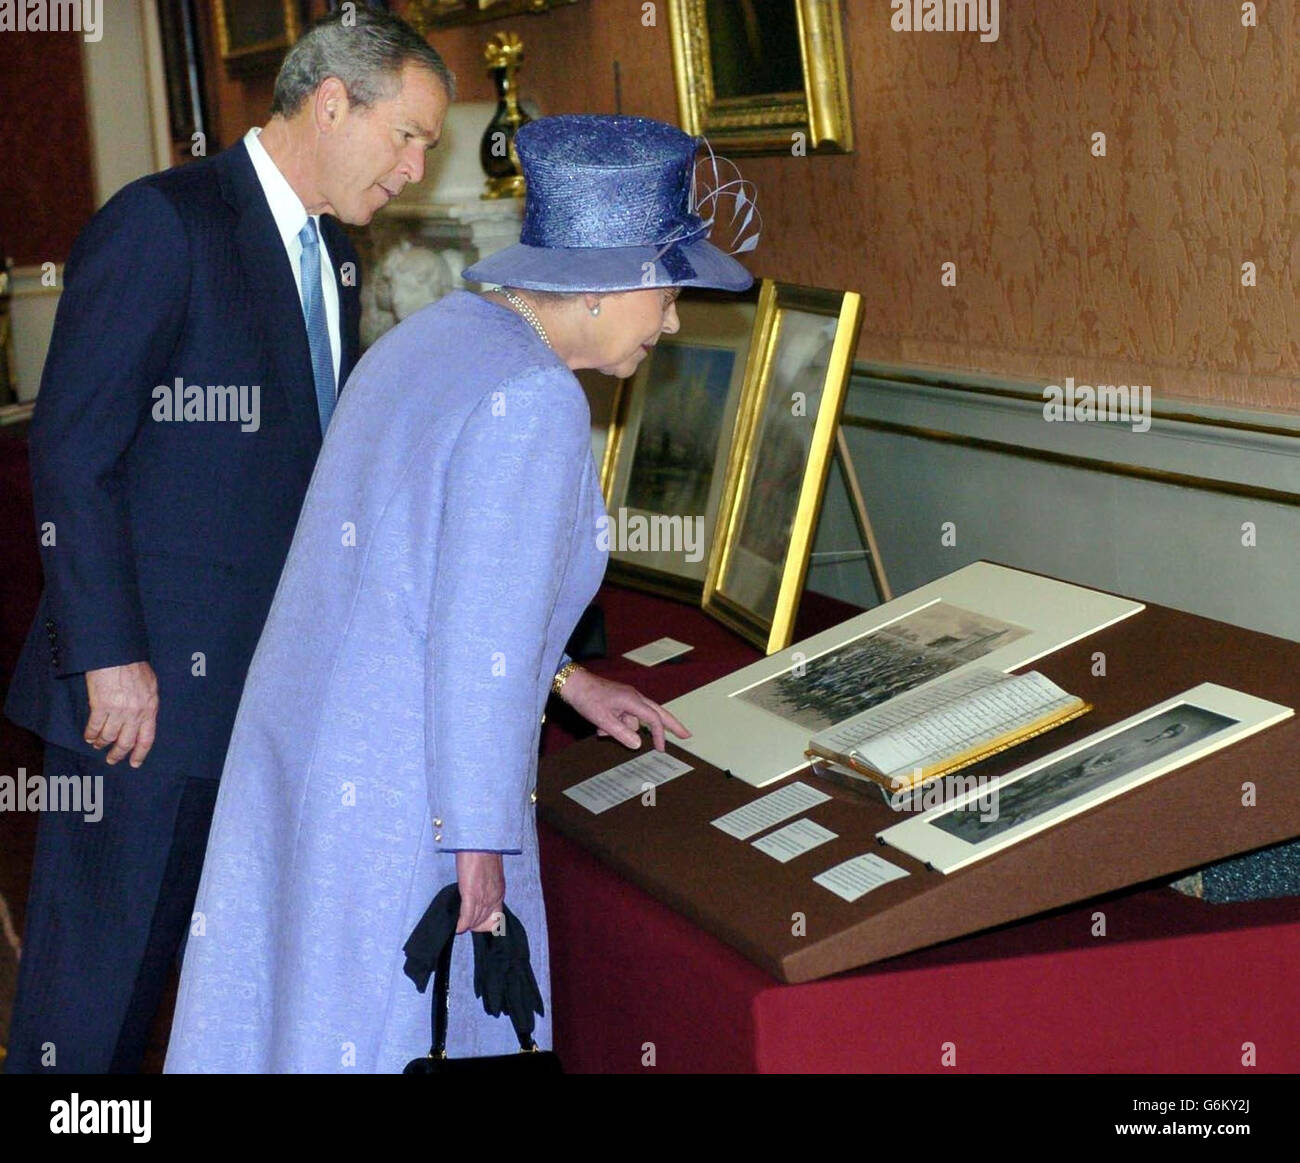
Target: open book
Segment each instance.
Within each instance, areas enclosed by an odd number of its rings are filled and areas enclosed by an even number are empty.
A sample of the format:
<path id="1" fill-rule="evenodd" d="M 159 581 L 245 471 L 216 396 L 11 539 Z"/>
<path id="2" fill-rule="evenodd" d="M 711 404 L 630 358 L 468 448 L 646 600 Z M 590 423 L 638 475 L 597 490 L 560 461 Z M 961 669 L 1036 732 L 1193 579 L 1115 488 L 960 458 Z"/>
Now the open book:
<path id="1" fill-rule="evenodd" d="M 904 791 L 981 760 L 1091 710 L 1091 705 L 1065 691 L 1038 672 L 1012 676 L 993 669 L 977 668 L 960 676 L 904 694 L 811 737 L 807 754 L 821 773 L 850 783 L 870 781 L 889 793 Z"/>

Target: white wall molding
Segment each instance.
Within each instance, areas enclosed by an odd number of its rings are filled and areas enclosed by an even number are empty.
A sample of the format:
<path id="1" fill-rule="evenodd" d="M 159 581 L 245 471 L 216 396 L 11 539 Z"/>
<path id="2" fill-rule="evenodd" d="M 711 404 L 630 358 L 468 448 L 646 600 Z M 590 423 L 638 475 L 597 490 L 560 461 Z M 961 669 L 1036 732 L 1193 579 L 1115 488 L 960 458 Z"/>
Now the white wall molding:
<path id="1" fill-rule="evenodd" d="M 1046 422 L 1040 388 L 990 379 L 859 364 L 846 401 L 844 428 L 881 549 L 885 571 L 897 594 L 982 557 L 1300 640 L 1300 416 L 1155 401 L 1150 431 L 1137 433 L 1118 423 Z M 824 506 L 808 581 L 813 588 L 868 606 L 876 602 L 848 501 L 836 467 Z M 942 544 L 945 526 L 957 542 Z"/>
<path id="2" fill-rule="evenodd" d="M 860 365 L 855 372 L 843 415 L 846 426 L 894 426 L 1007 446 L 1010 454 L 1044 454 L 1094 462 L 1097 471 L 1113 470 L 1134 475 L 1144 472 L 1188 475 L 1212 487 L 1216 481 L 1232 491 L 1245 487 L 1291 494 L 1300 502 L 1300 416 L 1154 401 L 1150 429 L 1140 433 L 1124 422 L 1044 420 L 1041 389 L 1031 394 L 1019 388 L 987 382 L 953 387 L 889 375 L 883 366 Z"/>

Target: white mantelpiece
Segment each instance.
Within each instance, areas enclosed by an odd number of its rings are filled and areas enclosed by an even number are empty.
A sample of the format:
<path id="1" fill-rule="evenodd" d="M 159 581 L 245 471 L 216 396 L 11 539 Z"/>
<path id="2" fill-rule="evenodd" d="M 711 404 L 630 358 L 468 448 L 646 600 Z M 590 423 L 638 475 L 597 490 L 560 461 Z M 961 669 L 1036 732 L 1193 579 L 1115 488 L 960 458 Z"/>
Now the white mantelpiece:
<path id="1" fill-rule="evenodd" d="M 519 240 L 523 199 L 484 199 L 485 177 L 479 162 L 480 140 L 496 109 L 495 102 L 453 104 L 449 110 L 440 144 L 430 155 L 424 181 L 408 186 L 400 196 L 379 212 L 358 241 L 364 268 L 362 303 L 362 342 L 365 347 L 410 313 L 454 290 L 466 286 L 459 274 L 465 267 Z"/>

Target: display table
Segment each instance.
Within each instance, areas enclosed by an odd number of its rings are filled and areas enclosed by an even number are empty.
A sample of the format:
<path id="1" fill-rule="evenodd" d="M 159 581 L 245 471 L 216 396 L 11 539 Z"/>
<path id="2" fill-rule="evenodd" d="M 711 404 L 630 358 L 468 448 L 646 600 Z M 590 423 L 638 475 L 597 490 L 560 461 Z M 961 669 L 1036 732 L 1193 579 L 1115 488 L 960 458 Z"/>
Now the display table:
<path id="1" fill-rule="evenodd" d="M 1254 1043 L 1258 1070 L 1300 1070 L 1300 1017 L 1294 1004 L 1296 967 L 1300 965 L 1300 900 L 1214 907 L 1159 887 L 1118 894 L 1042 918 L 805 985 L 784 985 L 681 915 L 632 885 L 573 842 L 543 827 L 543 873 L 550 916 L 556 1043 L 571 1070 L 640 1070 L 653 1042 L 654 1070 L 939 1070 L 946 1043 L 955 1046 L 955 1069 L 975 1071 L 1229 1071 L 1242 1069 L 1243 1043 Z M 591 669 L 632 681 L 659 701 L 722 675 L 758 656 L 694 661 L 695 671 L 634 667 L 616 655 L 663 633 L 696 644 L 716 628 L 692 608 L 608 587 L 601 593 L 610 635 L 610 660 Z M 542 775 L 565 770 L 562 753 L 546 760 Z M 1300 652 L 1294 645 L 1270 638 L 1270 648 Z"/>
<path id="2" fill-rule="evenodd" d="M 1300 959 L 1300 900 L 1211 906 L 1160 887 L 1134 890 L 819 981 L 786 986 L 544 824 L 541 828 L 542 870 L 550 925 L 555 1042 L 570 1072 L 696 1071 L 1033 1072 L 1250 1072 L 1242 1063 L 1244 1042 L 1254 1045 L 1258 1072 L 1300 1072 L 1300 1007 L 1295 1003 Z M 610 658 L 588 664 L 598 673 L 633 684 L 661 703 L 753 662 L 760 655 L 694 608 L 607 585 L 599 598 L 607 618 Z M 39 596 L 39 571 L 23 442 L 0 438 L 0 538 L 11 552 L 0 575 L 0 671 L 14 659 Z M 35 820 L 8 815 L 0 851 L 0 870 L 12 873 L 7 889 L 19 926 Z M 618 656 L 663 634 L 697 646 L 686 658 L 647 670 Z M 810 594 L 801 610 L 797 639 L 851 617 L 854 608 Z M 559 751 L 587 729 L 562 711 L 549 717 L 543 740 L 551 763 L 564 763 Z M 40 759 L 36 741 L 9 727 L 8 769 Z M 1094 936 L 1098 911 L 1105 914 L 1106 936 Z M 941 1060 L 948 1043 L 955 1057 L 950 1068 Z"/>

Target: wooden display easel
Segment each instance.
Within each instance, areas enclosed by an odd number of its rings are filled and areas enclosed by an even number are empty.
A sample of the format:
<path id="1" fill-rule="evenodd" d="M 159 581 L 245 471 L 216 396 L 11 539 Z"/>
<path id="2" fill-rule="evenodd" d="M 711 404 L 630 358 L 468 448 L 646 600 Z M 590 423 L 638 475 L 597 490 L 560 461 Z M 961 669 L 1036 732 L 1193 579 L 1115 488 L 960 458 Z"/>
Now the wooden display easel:
<path id="1" fill-rule="evenodd" d="M 890 587 L 853 461 L 842 426 L 838 426 L 836 434 L 836 449 L 840 465 L 849 493 L 850 500 L 860 532 L 866 547 L 865 554 L 874 584 L 882 602 L 890 601 L 894 596 Z"/>

